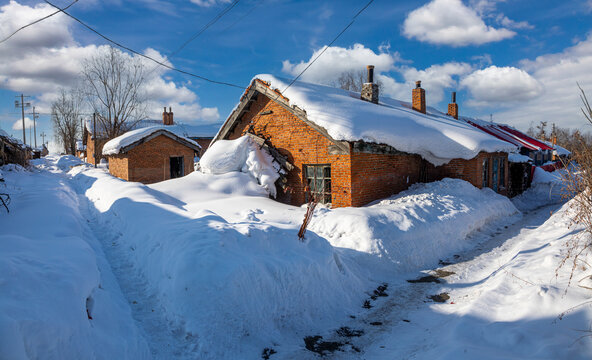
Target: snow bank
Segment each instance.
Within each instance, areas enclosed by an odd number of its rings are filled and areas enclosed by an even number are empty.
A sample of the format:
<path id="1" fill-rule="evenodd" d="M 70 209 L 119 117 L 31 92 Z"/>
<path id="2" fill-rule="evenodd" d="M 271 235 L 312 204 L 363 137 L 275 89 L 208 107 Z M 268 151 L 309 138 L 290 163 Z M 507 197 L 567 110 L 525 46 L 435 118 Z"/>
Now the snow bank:
<path id="1" fill-rule="evenodd" d="M 200 165 L 201 171 L 207 174 L 222 174 L 241 171 L 250 174 L 268 191 L 271 196 L 276 197 L 276 191 L 275 182 L 280 176 L 280 168 L 273 158 L 268 152 L 261 148 L 247 136 L 234 140 L 218 140 L 208 148 L 200 161 Z"/>
<path id="2" fill-rule="evenodd" d="M 10 214 L 0 208 L 0 319 L 0 359 L 138 359 L 151 357 L 147 346 L 130 315 L 130 310 L 117 285 L 103 256 L 99 245 L 94 242 L 78 209 L 77 195 L 64 183 L 65 179 L 44 172 L 12 171 L 2 167 L 7 186 L 0 189 L 11 194 Z"/>
<path id="3" fill-rule="evenodd" d="M 487 188 L 480 190 L 465 181 L 457 179 L 445 179 L 437 182 L 413 185 L 410 189 L 390 198 L 362 208 L 340 208 L 332 210 L 318 210 L 309 226 L 311 230 L 328 239 L 333 246 L 351 249 L 361 252 L 373 254 L 395 265 L 396 271 L 410 271 L 436 265 L 439 260 L 469 246 L 475 245 L 466 241 L 467 235 L 494 220 L 516 214 L 517 210 L 507 198 L 498 194 Z"/>
<path id="4" fill-rule="evenodd" d="M 249 174 L 235 172 L 218 175 L 196 173 L 150 186 L 122 181 L 97 170 L 76 168 L 72 172 L 75 181 L 97 208 L 107 244 L 113 244 L 133 266 L 133 270 L 146 280 L 149 296 L 155 295 L 161 305 L 160 310 L 186 338 L 193 339 L 199 359 L 240 358 L 260 359 L 262 348 L 294 341 L 301 345 L 303 336 L 322 330 L 361 308 L 366 291 L 377 286 L 361 280 L 348 266 L 327 241 L 311 233 L 303 244 L 297 239 L 298 224 L 283 223 L 283 227 L 260 221 L 258 214 L 288 207 L 269 200 Z M 236 221 L 220 214 L 241 212 L 243 217 Z M 295 208 L 297 216 L 301 222 L 303 210 Z M 262 209 L 252 208 L 255 204 L 267 204 Z M 177 198 L 170 194 L 182 194 Z"/>
<path id="5" fill-rule="evenodd" d="M 306 111 L 309 120 L 326 129 L 331 137 L 337 140 L 355 141 L 360 140 L 391 145 L 398 150 L 419 155 L 436 166 L 444 164 L 455 158 L 472 159 L 482 151 L 491 152 L 502 151 L 509 152 L 517 150 L 515 146 L 492 136 L 463 121 L 456 120 L 442 113 L 430 108 L 428 114 L 423 114 L 411 109 L 408 103 L 381 96 L 379 105 L 359 99 L 361 94 L 325 86 L 296 81 L 282 94 L 290 99 L 290 104 L 298 106 Z M 283 91 L 291 81 L 262 73 L 254 77 L 271 83 L 271 87 Z"/>
<path id="6" fill-rule="evenodd" d="M 553 172 L 548 172 L 537 166 L 535 170 L 532 182 L 531 187 L 521 194 L 513 198 L 512 201 L 517 208 L 521 211 L 529 211 L 545 205 L 562 202 L 565 194 L 562 177 L 566 170 L 564 169 L 559 169 Z"/>
<path id="7" fill-rule="evenodd" d="M 171 133 L 200 148 L 202 147 L 194 141 L 185 137 L 178 133 L 184 133 L 182 129 L 176 126 L 171 126 L 160 125 L 156 126 L 147 127 L 129 131 L 120 136 L 109 141 L 103 146 L 102 155 L 112 155 L 119 154 L 122 149 L 123 148 L 143 139 L 159 131 L 163 131 Z"/>

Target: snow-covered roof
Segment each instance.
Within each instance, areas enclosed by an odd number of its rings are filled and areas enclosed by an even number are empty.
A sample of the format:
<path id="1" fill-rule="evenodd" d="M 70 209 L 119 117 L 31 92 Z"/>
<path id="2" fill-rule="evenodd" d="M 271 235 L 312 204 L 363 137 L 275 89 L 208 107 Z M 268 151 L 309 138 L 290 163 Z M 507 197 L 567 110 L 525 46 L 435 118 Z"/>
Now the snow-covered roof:
<path id="1" fill-rule="evenodd" d="M 211 124 L 193 124 L 177 123 L 174 125 L 167 125 L 166 128 L 179 136 L 190 138 L 212 138 L 215 136 L 222 124 L 217 123 Z M 128 131 L 157 126 L 164 126 L 162 120 L 148 119 L 138 121 L 127 127 Z M 87 119 L 86 126 L 88 131 L 93 134 L 91 121 Z M 99 136 L 106 137 L 105 133 L 98 128 L 99 126 L 97 123 L 97 132 Z"/>
<path id="2" fill-rule="evenodd" d="M 452 118 L 432 108 L 425 114 L 412 110 L 409 103 L 381 96 L 378 104 L 361 100 L 359 93 L 325 86 L 297 81 L 281 94 L 288 98 L 291 106 L 295 105 L 305 110 L 308 120 L 325 129 L 334 140 L 356 141 L 361 140 L 373 143 L 389 145 L 400 151 L 417 154 L 435 165 L 442 165 L 455 158 L 472 159 L 481 151 L 490 152 L 504 151 L 509 152 L 516 151 L 516 146 L 477 129 L 466 122 Z M 269 83 L 271 88 L 283 91 L 291 81 L 266 74 L 254 77 Z"/>
<path id="3" fill-rule="evenodd" d="M 102 155 L 114 155 L 124 153 L 135 146 L 133 145 L 139 143 L 143 140 L 151 136 L 155 137 L 161 134 L 182 141 L 187 145 L 196 149 L 201 149 L 201 146 L 194 141 L 177 133 L 179 130 L 174 125 L 172 126 L 160 125 L 156 126 L 141 128 L 124 133 L 124 134 L 109 141 L 103 146 Z"/>

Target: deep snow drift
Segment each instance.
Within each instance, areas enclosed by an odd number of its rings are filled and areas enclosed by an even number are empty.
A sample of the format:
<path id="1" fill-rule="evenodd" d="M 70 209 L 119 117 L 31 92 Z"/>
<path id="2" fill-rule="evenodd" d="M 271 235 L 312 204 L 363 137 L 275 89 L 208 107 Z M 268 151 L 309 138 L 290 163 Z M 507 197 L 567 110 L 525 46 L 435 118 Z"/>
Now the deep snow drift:
<path id="1" fill-rule="evenodd" d="M 136 359 L 149 357 L 148 346 L 132 320 L 129 307 L 122 295 L 101 250 L 101 246 L 93 236 L 79 212 L 77 195 L 65 184 L 65 177 L 53 175 L 44 171 L 28 171 L 18 166 L 8 165 L 0 168 L 6 184 L 0 184 L 0 191 L 11 194 L 10 214 L 0 207 L 0 324 L 0 359 Z M 58 160 L 50 159 L 61 167 L 81 162 L 74 157 L 63 157 Z M 43 167 L 44 160 L 35 162 Z"/>
<path id="2" fill-rule="evenodd" d="M 484 357 L 497 354 L 498 346 L 510 357 L 529 358 L 522 349 L 545 348 L 557 359 L 566 353 L 575 358 L 592 354 L 586 344 L 561 352 L 560 347 L 576 337 L 555 335 L 549 315 L 583 299 L 580 292 L 558 301 L 563 276 L 553 286 L 528 276 L 530 270 L 547 277 L 556 259 L 562 240 L 572 235 L 557 213 L 551 225 L 540 228 L 520 215 L 511 201 L 487 189 L 479 190 L 458 179 L 418 185 L 403 193 L 362 208 L 318 209 L 303 242 L 298 241 L 297 233 L 306 209 L 273 202 L 252 172 L 241 172 L 243 164 L 224 174 L 193 173 L 187 176 L 147 186 L 114 178 L 104 170 L 82 165 L 75 159 L 64 157 L 42 160 L 33 172 L 15 173 L 11 184 L 39 189 L 39 197 L 22 197 L 14 208 L 19 217 L 0 215 L 0 225 L 36 244 L 48 240 L 48 246 L 26 248 L 6 242 L 19 252 L 0 252 L 0 266 L 17 263 L 24 268 L 39 266 L 55 270 L 25 275 L 26 293 L 18 272 L 0 286 L 1 313 L 13 316 L 0 320 L 3 333 L 28 323 L 27 331 L 8 340 L 18 345 L 19 335 L 26 338 L 27 347 L 49 351 L 57 329 L 66 328 L 53 358 L 93 357 L 100 348 L 110 358 L 150 358 L 146 343 L 156 358 L 207 359 L 260 359 L 264 348 L 274 348 L 272 359 L 315 358 L 304 346 L 303 337 L 334 332 L 350 320 L 374 329 L 359 339 L 361 352 L 335 352 L 335 358 L 462 358 L 465 348 L 472 359 L 482 349 Z M 450 265 L 458 275 L 436 289 L 449 292 L 453 298 L 443 305 L 432 304 L 418 291 L 404 280 L 458 253 L 472 254 L 465 263 Z M 480 250 L 492 231 L 509 224 L 508 232 L 524 228 L 531 232 L 491 251 Z M 389 283 L 389 296 L 372 301 L 373 313 L 361 306 L 381 283 Z M 561 329 L 583 326 L 590 318 L 589 309 L 563 323 Z M 531 297 L 541 291 L 501 271 L 514 265 L 516 277 L 548 288 L 540 300 Z M 29 215 L 46 216 L 43 228 L 21 230 Z M 53 302 L 28 300 L 33 288 L 67 307 L 53 307 Z M 138 307 L 162 319 L 162 328 L 148 325 Z M 521 200 L 532 209 L 537 193 L 529 190 Z M 58 319 L 51 326 L 28 319 L 44 319 L 45 312 Z M 545 220 L 550 211 L 545 206 L 531 213 Z M 86 318 L 86 298 L 90 292 L 92 321 Z M 126 296 L 124 301 L 106 260 L 108 260 Z M 133 276 L 141 286 L 131 291 L 127 279 Z M 36 204 L 68 204 L 54 208 L 32 207 Z M 498 231 L 500 244 L 513 234 Z M 381 315 L 382 327 L 367 325 Z M 446 333 L 425 337 L 432 329 L 441 329 Z M 545 310 L 539 318 L 531 303 Z M 33 254 L 35 262 L 17 260 Z M 76 219 L 61 226 L 59 219 Z M 15 359 L 26 356 L 14 349 Z M 549 184 L 539 180 L 534 188 Z M 25 193 L 14 185 L 13 193 Z"/>

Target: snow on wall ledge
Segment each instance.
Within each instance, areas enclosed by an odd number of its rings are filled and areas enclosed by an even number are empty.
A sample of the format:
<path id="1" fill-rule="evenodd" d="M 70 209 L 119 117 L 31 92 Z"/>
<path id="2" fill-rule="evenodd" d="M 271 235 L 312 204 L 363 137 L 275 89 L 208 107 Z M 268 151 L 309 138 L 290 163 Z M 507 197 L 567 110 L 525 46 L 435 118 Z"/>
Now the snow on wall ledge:
<path id="1" fill-rule="evenodd" d="M 459 121 L 432 108 L 428 108 L 428 114 L 423 114 L 411 109 L 409 104 L 382 96 L 378 105 L 360 99 L 360 94 L 340 89 L 297 81 L 282 94 L 290 99 L 290 104 L 298 106 L 306 111 L 308 120 L 326 129 L 333 139 L 350 141 L 363 140 L 368 142 L 391 145 L 398 150 L 419 155 L 436 166 L 442 165 L 455 158 L 472 159 L 480 152 L 510 152 L 516 150 L 515 146 L 479 130 L 464 121 Z M 290 84 L 288 80 L 261 73 L 254 78 L 269 82 L 271 87 L 282 91 Z"/>
<path id="2" fill-rule="evenodd" d="M 470 233 L 495 220 L 517 214 L 518 211 L 509 199 L 494 192 L 490 188 L 480 189 L 476 188 L 466 181 L 448 178 L 437 182 L 413 185 L 410 189 L 392 197 L 362 208 L 340 208 L 332 210 L 323 209 L 317 212 L 309 226 L 310 230 L 328 239 L 333 246 L 347 248 L 375 255 L 393 264 L 400 271 L 413 271 L 428 266 L 436 266 L 439 260 L 467 247 L 474 246 L 465 240 Z"/>

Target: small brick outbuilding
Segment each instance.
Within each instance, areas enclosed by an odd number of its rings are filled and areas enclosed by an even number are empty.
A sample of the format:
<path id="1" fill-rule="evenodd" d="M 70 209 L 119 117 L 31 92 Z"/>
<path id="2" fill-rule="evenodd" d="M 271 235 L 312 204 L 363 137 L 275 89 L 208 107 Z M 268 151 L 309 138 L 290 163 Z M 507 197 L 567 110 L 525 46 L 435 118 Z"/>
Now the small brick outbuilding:
<path id="1" fill-rule="evenodd" d="M 154 126 L 130 131 L 106 143 L 103 147 L 103 155 L 108 158 L 110 174 L 125 180 L 140 182 L 146 184 L 158 182 L 187 175 L 194 170 L 194 158 L 200 151 L 200 146 L 195 142 L 187 138 L 182 137 L 168 130 L 163 126 Z"/>
<path id="2" fill-rule="evenodd" d="M 282 157 L 281 162 L 289 164 L 288 174 L 278 186 L 277 200 L 298 206 L 307 202 L 312 193 L 323 203 L 330 203 L 332 207 L 361 206 L 378 199 L 387 197 L 409 188 L 413 183 L 435 181 L 447 177 L 464 179 L 479 188 L 489 187 L 505 196 L 508 179 L 508 152 L 516 150 L 514 146 L 476 129 L 463 121 L 457 120 L 458 114 L 447 115 L 425 106 L 425 90 L 419 85 L 413 91 L 412 104 L 390 99 L 378 100 L 378 86 L 373 83 L 373 70 L 369 67 L 368 81 L 360 93 L 300 82 L 293 83 L 268 75 L 260 75 L 255 78 L 213 141 L 224 139 L 235 139 L 246 134 L 258 138 Z M 289 88 L 288 92 L 272 88 L 272 85 L 280 89 Z"/>

